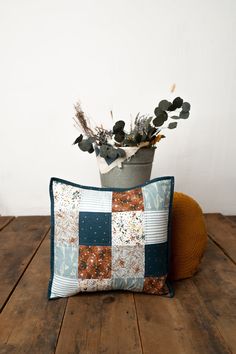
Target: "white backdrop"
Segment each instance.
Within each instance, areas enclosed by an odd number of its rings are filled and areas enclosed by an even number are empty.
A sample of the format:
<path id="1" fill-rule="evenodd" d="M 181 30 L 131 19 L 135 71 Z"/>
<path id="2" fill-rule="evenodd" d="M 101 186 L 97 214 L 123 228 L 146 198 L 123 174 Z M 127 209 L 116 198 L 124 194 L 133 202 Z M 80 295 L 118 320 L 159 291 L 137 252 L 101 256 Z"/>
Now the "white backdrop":
<path id="1" fill-rule="evenodd" d="M 236 147 L 235 139 L 236 123 L 236 0 L 202 0 L 86 0 L 0 0 L 0 41 L 1 45 L 0 68 L 0 215 L 49 214 L 48 182 L 51 175 L 88 185 L 100 185 L 95 156 L 80 151 L 71 144 L 78 134 L 73 125 L 72 117 L 74 113 L 73 105 L 79 97 L 85 111 L 96 121 L 111 124 L 109 110 L 113 110 L 115 120 L 128 118 L 138 112 L 151 113 L 158 102 L 163 98 L 172 99 L 178 95 L 192 103 L 191 119 L 182 122 L 176 130 L 166 132 L 167 139 L 160 141 L 155 159 L 152 176 L 174 175 L 176 179 L 176 190 L 187 193 L 196 198 L 206 212 L 217 211 L 228 214 L 236 214 L 236 169 L 235 165 Z M 177 90 L 171 94 L 170 89 L 174 82 Z"/>

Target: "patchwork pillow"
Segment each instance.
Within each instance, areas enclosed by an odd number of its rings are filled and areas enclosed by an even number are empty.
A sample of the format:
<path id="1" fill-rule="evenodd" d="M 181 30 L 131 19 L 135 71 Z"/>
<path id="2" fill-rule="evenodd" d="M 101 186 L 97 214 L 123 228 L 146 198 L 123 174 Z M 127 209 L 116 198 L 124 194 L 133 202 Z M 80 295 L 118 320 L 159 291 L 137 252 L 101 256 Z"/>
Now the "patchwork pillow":
<path id="1" fill-rule="evenodd" d="M 56 178 L 52 178 L 50 184 L 51 212 L 51 278 L 49 284 L 49 298 L 66 297 L 80 292 L 106 290 L 127 290 L 152 294 L 172 296 L 172 289 L 166 280 L 169 268 L 170 250 L 170 217 L 173 194 L 174 182 L 174 177 L 162 177 L 151 180 L 140 186 L 127 189 L 116 189 L 89 187 L 83 186 Z"/>

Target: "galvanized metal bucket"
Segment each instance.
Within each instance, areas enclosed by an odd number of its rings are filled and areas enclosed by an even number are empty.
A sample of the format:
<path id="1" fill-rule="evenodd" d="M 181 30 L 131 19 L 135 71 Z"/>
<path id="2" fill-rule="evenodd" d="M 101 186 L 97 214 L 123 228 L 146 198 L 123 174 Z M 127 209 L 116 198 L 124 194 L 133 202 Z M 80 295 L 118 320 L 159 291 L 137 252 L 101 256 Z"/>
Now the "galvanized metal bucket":
<path id="1" fill-rule="evenodd" d="M 103 174 L 100 174 L 101 183 L 102 187 L 117 188 L 128 188 L 133 187 L 137 185 L 142 184 L 149 180 L 151 175 L 152 166 L 155 150 L 155 148 L 146 148 L 146 147 L 138 150 L 136 154 L 129 159 L 122 163 L 122 168 L 115 167 L 107 173 Z"/>

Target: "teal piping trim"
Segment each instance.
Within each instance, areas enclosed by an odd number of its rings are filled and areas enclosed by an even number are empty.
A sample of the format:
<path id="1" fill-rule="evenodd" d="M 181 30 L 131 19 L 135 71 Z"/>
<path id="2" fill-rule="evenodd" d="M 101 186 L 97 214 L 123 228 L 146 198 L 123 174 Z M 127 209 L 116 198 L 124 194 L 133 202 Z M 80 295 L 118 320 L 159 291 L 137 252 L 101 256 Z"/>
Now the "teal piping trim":
<path id="1" fill-rule="evenodd" d="M 49 188 L 49 192 L 51 204 L 51 214 L 50 223 L 51 227 L 50 240 L 50 279 L 48 289 L 48 299 L 50 299 L 53 280 L 54 270 L 54 235 L 55 231 L 54 217 L 54 205 L 53 186 L 53 179 L 51 179 L 50 182 Z"/>
<path id="2" fill-rule="evenodd" d="M 175 294 L 175 292 L 172 284 L 167 278 L 166 283 L 167 286 L 169 291 L 168 296 L 168 297 L 173 298 Z"/>

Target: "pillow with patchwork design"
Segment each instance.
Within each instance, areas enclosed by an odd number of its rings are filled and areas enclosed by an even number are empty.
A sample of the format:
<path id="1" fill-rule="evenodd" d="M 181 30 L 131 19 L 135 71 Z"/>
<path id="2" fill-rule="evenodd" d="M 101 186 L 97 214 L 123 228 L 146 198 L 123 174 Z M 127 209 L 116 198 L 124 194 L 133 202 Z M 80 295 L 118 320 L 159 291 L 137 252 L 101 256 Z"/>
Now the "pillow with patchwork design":
<path id="1" fill-rule="evenodd" d="M 105 290 L 127 290 L 152 294 L 173 296 L 172 289 L 166 280 L 169 268 L 170 236 L 170 218 L 174 184 L 174 177 L 162 177 L 154 179 L 134 188 L 124 189 L 87 187 L 56 178 L 52 178 L 50 184 L 51 212 L 51 278 L 49 284 L 49 298 L 66 297 L 81 292 L 86 292 Z"/>

